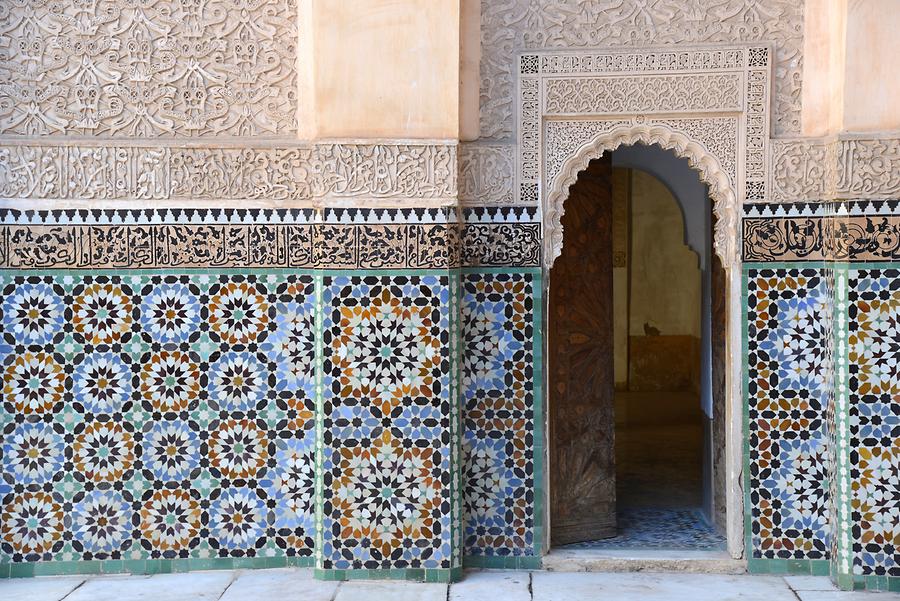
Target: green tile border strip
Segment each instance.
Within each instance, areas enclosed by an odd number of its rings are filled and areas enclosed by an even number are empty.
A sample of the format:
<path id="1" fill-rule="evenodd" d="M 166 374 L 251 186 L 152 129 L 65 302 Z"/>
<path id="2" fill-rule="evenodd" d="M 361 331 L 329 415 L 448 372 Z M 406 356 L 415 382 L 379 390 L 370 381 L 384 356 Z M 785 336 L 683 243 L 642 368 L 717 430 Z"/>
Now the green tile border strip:
<path id="1" fill-rule="evenodd" d="M 868 576 L 856 575 L 852 581 L 852 590 L 883 591 L 896 592 L 900 593 L 900 577 L 884 576 L 878 576 L 872 575 Z"/>
<path id="2" fill-rule="evenodd" d="M 832 557 L 832 576 L 840 588 L 847 590 L 853 589 L 852 527 L 852 484 L 850 458 L 851 450 L 849 446 L 850 430 L 850 410 L 848 392 L 848 358 L 849 354 L 848 339 L 849 332 L 848 313 L 849 290 L 848 285 L 848 266 L 844 264 L 836 264 L 834 270 L 834 323 L 833 327 L 834 343 L 834 422 L 836 447 L 834 453 L 836 474 L 830 474 L 835 480 L 839 498 L 831 501 L 836 514 L 829 517 L 836 521 L 833 531 L 835 537 L 836 557 Z"/>
<path id="3" fill-rule="evenodd" d="M 315 568 L 314 577 L 319 580 L 330 581 L 367 580 L 403 580 L 416 582 L 439 583 L 459 582 L 463 577 L 463 567 L 457 567 L 450 569 L 419 569 L 415 568 L 395 569 L 323 569 Z"/>
<path id="4" fill-rule="evenodd" d="M 450 388 L 449 393 L 450 403 L 451 455 L 450 459 L 451 479 L 451 511 L 450 530 L 451 552 L 450 564 L 452 569 L 461 568 L 463 564 L 462 553 L 464 530 L 464 485 L 463 480 L 464 464 L 463 447 L 464 425 L 463 421 L 464 403 L 461 382 L 464 357 L 463 352 L 461 306 L 462 282 L 462 274 L 459 268 L 451 268 L 449 272 L 448 282 L 449 288 L 450 376 Z"/>
<path id="5" fill-rule="evenodd" d="M 496 556 L 474 555 L 467 555 L 463 557 L 463 568 L 501 569 L 516 570 L 537 570 L 542 568 L 542 556 Z"/>
<path id="6" fill-rule="evenodd" d="M 314 567 L 314 558 L 310 556 L 304 557 L 278 556 L 274 557 L 206 558 L 121 560 L 28 562 L 18 563 L 0 563 L 0 579 L 42 576 L 122 574 L 146 575 L 213 570 L 284 568 L 289 567 L 310 568 Z"/>
<path id="7" fill-rule="evenodd" d="M 819 559 L 815 560 L 805 559 L 773 559 L 747 558 L 747 569 L 748 573 L 765 574 L 802 575 L 827 576 L 831 574 L 831 561 L 827 559 Z"/>
<path id="8" fill-rule="evenodd" d="M 324 291 L 324 274 L 318 271 L 314 274 L 315 318 L 315 363 L 314 367 L 315 413 L 316 433 L 314 463 L 315 476 L 314 493 L 314 523 L 315 527 L 314 548 L 314 566 L 318 567 L 323 565 L 324 559 L 323 547 L 324 543 L 324 509 L 323 505 L 324 493 L 324 396 L 323 391 L 324 333 L 323 329 L 324 317 L 323 297 Z"/>

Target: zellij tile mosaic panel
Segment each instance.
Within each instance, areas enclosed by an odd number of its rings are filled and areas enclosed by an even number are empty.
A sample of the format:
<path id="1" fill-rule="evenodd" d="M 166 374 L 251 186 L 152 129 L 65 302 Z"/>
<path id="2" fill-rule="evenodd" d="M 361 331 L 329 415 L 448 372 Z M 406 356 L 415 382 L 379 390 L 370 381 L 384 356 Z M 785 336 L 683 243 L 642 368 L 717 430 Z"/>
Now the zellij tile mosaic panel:
<path id="1" fill-rule="evenodd" d="M 451 524 L 452 506 L 460 501 L 452 483 L 453 430 L 450 389 L 451 360 L 450 283 L 448 275 L 340 275 L 323 277 L 323 430 L 322 469 L 323 481 L 322 568 L 327 570 L 414 569 L 448 569 L 453 567 Z"/>
<path id="2" fill-rule="evenodd" d="M 0 486 L 0 562 L 311 556 L 313 548 L 314 448 L 314 298 L 312 277 L 285 273 L 230 275 L 201 273 L 94 273 L 0 274 L 2 401 L 2 482 Z"/>
<path id="3" fill-rule="evenodd" d="M 535 535 L 536 493 L 535 448 L 535 342 L 534 277 L 531 273 L 468 273 L 463 275 L 461 310 L 463 329 L 464 452 L 465 460 L 464 483 L 464 550 L 466 554 L 493 557 L 539 555 Z"/>
<path id="4" fill-rule="evenodd" d="M 900 365 L 900 269 L 850 269 L 848 285 L 849 330 L 848 334 L 851 467 L 850 471 L 852 492 L 851 509 L 854 574 L 866 576 L 900 576 Z"/>
<path id="5" fill-rule="evenodd" d="M 747 273 L 747 353 L 748 453 L 750 533 L 750 557 L 766 559 L 828 559 L 830 552 L 830 535 L 828 506 L 827 433 L 824 416 L 832 391 L 831 317 L 833 298 L 824 269 L 797 268 L 793 269 L 749 269 Z"/>

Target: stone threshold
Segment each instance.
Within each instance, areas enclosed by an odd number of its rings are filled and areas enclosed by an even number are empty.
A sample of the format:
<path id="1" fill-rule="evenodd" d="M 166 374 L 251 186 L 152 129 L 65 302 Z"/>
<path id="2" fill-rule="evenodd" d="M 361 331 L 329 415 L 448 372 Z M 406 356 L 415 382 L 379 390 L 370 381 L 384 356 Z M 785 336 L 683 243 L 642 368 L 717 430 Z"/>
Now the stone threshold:
<path id="1" fill-rule="evenodd" d="M 544 570 L 555 572 L 669 572 L 723 574 L 743 574 L 747 572 L 746 560 L 734 559 L 724 551 L 638 549 L 564 549 L 557 549 L 544 556 L 542 566 Z"/>

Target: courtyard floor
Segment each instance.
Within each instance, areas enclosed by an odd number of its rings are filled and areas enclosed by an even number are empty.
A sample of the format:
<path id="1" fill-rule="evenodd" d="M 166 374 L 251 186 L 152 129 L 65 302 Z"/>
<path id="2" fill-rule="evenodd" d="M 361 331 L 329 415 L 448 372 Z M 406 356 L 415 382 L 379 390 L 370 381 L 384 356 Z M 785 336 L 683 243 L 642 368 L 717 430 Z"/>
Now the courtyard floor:
<path id="1" fill-rule="evenodd" d="M 469 571 L 462 582 L 449 585 L 378 581 L 326 582 L 314 580 L 309 569 L 277 569 L 271 570 L 199 572 L 148 576 L 46 577 L 0 581 L 0 599 L 7 601 L 375 601 L 566 601 L 608 600 L 623 601 L 730 601 L 875 601 L 900 598 L 894 593 L 838 592 L 826 577 L 796 577 L 670 573 L 582 573 L 494 571 Z"/>

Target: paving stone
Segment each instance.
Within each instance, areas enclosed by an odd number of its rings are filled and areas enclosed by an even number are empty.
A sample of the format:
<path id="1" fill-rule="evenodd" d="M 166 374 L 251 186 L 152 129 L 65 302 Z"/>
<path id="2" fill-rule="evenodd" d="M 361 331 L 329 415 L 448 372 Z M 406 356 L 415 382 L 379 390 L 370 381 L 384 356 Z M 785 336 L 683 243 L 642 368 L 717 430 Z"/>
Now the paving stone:
<path id="1" fill-rule="evenodd" d="M 268 601 L 330 601 L 334 598 L 339 582 L 315 580 L 311 569 L 269 569 L 239 572 L 235 579 L 225 592 L 220 601 L 245 601 L 249 600 Z"/>
<path id="2" fill-rule="evenodd" d="M 64 600 L 67 601 L 217 601 L 222 594 L 235 577 L 235 573 L 231 571 L 199 572 L 185 574 L 168 574 L 149 576 L 91 578 Z"/>
<path id="3" fill-rule="evenodd" d="M 450 586 L 450 601 L 499 601 L 530 601 L 531 597 L 529 589 L 530 578 L 528 572 L 498 571 L 466 571 L 463 580 Z"/>
<path id="4" fill-rule="evenodd" d="M 85 577 L 38 577 L 36 578 L 29 578 L 0 580 L 0 598 L 4 601 L 59 601 L 84 581 Z"/>
<path id="5" fill-rule="evenodd" d="M 374 581 L 365 582 L 361 581 L 342 582 L 334 601 L 446 601 L 448 584 Z"/>
<path id="6" fill-rule="evenodd" d="M 825 576 L 788 576 L 784 578 L 790 587 L 795 591 L 836 591 L 840 589 L 833 583 L 829 577 Z"/>
<path id="7" fill-rule="evenodd" d="M 594 601 L 598 599 L 614 599 L 618 601 L 797 601 L 795 596 L 782 577 L 656 573 L 557 573 L 535 572 L 532 577 L 533 601 Z"/>

